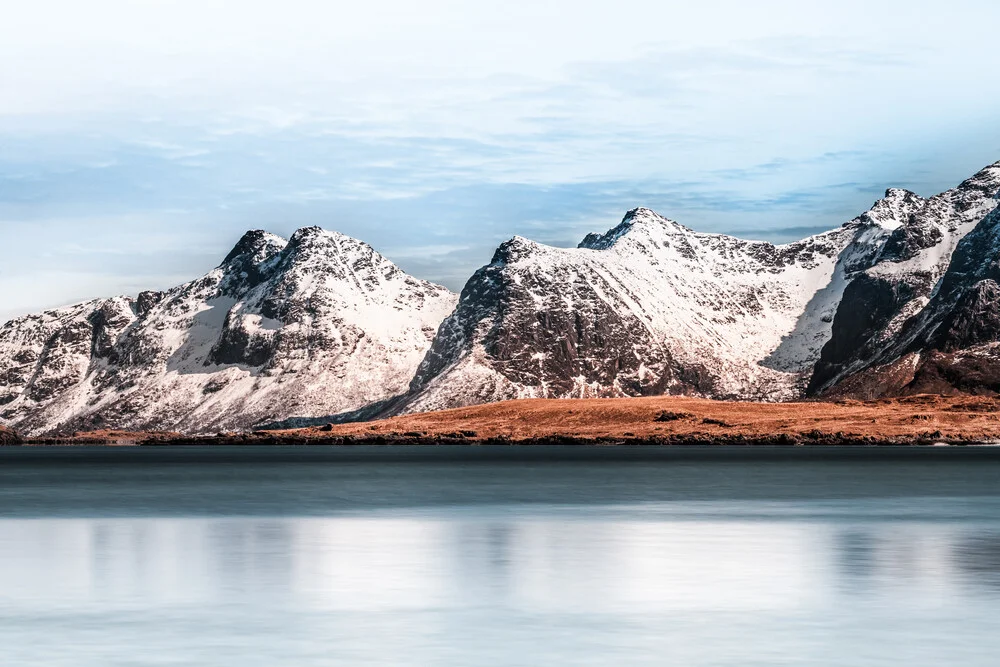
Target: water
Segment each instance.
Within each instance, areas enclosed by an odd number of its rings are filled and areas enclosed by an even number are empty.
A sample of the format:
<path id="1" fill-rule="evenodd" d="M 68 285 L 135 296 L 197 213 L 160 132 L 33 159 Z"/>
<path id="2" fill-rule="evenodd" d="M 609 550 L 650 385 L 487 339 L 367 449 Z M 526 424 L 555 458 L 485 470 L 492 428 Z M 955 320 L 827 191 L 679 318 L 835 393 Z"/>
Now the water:
<path id="1" fill-rule="evenodd" d="M 754 460 L 377 462 L 234 457 L 200 461 L 191 459 L 114 460 L 0 458 L 0 651 L 2 664 L 86 667 L 120 665 L 462 665 L 995 665 L 1000 649 L 1000 460 Z"/>

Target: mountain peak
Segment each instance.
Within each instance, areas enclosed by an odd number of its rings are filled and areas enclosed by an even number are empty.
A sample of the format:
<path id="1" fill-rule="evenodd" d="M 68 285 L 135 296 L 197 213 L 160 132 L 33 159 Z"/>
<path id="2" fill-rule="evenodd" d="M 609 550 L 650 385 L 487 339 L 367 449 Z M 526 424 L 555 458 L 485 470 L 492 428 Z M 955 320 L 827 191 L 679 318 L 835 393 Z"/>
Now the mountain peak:
<path id="1" fill-rule="evenodd" d="M 694 231 L 681 224 L 660 215 L 651 209 L 643 207 L 638 207 L 628 211 L 618 225 L 604 234 L 592 233 L 587 235 L 577 247 L 598 250 L 602 250 L 614 246 L 618 240 L 636 230 L 642 230 L 648 233 L 689 234 Z"/>
<path id="2" fill-rule="evenodd" d="M 515 236 L 499 245 L 496 250 L 490 264 L 510 264 L 521 260 L 536 252 L 543 247 L 541 244 L 516 234 Z"/>
<path id="3" fill-rule="evenodd" d="M 256 262 L 261 261 L 270 255 L 284 248 L 287 242 L 280 237 L 263 230 L 258 229 L 245 232 L 241 238 L 221 263 L 224 265 L 229 264 L 240 257 Z"/>
<path id="4" fill-rule="evenodd" d="M 962 182 L 953 192 L 959 199 L 964 200 L 972 205 L 985 199 L 1000 199 L 1000 161 L 982 169 L 971 177 Z"/>
<path id="5" fill-rule="evenodd" d="M 884 192 L 884 200 L 891 201 L 904 201 L 908 199 L 921 198 L 917 194 L 907 189 L 890 187 Z"/>
<path id="6" fill-rule="evenodd" d="M 297 229 L 290 237 L 285 255 L 292 261 L 297 263 L 310 258 L 324 258 L 339 257 L 343 261 L 348 256 L 357 252 L 374 253 L 373 249 L 367 244 L 359 240 L 336 231 L 329 230 L 316 226 L 311 226 Z"/>
<path id="7" fill-rule="evenodd" d="M 905 224 L 913 214 L 926 205 L 926 200 L 913 192 L 902 188 L 889 188 L 882 199 L 877 200 L 867 212 L 859 216 L 858 220 L 879 226 L 889 230 L 893 230 Z"/>
<path id="8" fill-rule="evenodd" d="M 642 207 L 638 207 L 627 212 L 623 219 L 622 223 L 629 223 L 632 227 L 641 226 L 648 226 L 659 229 L 665 229 L 672 232 L 679 231 L 689 233 L 693 231 L 689 228 L 675 221 L 665 217 L 648 208 Z"/>
<path id="9" fill-rule="evenodd" d="M 224 272 L 222 287 L 224 293 L 231 294 L 260 283 L 264 278 L 264 266 L 266 262 L 281 253 L 288 243 L 284 239 L 263 230 L 250 230 L 245 233 L 219 266 Z"/>
<path id="10" fill-rule="evenodd" d="M 638 219 L 653 219 L 662 218 L 654 211 L 646 207 L 636 207 L 626 212 L 625 216 L 623 217 L 623 221 Z"/>
<path id="11" fill-rule="evenodd" d="M 318 226 L 308 226 L 297 229 L 291 236 L 289 240 L 289 245 L 294 246 L 307 246 L 319 243 L 329 243 L 344 236 L 337 232 L 324 229 Z"/>

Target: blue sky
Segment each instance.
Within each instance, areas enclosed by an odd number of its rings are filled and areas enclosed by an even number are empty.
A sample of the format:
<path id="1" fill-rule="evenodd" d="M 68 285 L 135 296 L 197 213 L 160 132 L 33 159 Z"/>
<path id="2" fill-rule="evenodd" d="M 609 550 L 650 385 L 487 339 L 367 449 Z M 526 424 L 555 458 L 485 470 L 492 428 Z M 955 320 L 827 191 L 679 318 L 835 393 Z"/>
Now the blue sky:
<path id="1" fill-rule="evenodd" d="M 548 0 L 498 2 L 369 0 L 362 4 L 330 1 L 92 0 L 88 3 L 40 0 L 5 9 L 0 34 L 0 240 L 6 251 L 0 270 L 0 318 L 92 297 L 172 286 L 212 268 L 246 228 L 264 228 L 286 236 L 300 226 L 316 224 L 366 240 L 411 273 L 459 288 L 500 242 L 516 233 L 556 245 L 574 245 L 586 232 L 607 230 L 631 207 L 646 205 L 695 229 L 784 242 L 841 224 L 866 208 L 890 185 L 936 194 L 1000 158 L 1000 58 L 995 47 L 1000 5 L 986 0 L 804 2 L 705 0 L 701 2 Z"/>

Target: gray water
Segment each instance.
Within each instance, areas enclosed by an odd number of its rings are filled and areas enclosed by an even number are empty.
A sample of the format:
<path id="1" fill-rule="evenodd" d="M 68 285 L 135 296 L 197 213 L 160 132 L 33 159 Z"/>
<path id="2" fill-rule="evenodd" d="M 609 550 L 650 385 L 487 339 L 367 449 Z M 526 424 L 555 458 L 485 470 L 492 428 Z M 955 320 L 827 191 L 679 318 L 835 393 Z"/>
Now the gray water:
<path id="1" fill-rule="evenodd" d="M 1000 460 L 923 460 L 381 461 L 218 458 L 204 461 L 185 459 L 0 458 L 0 664 L 78 667 L 120 665 L 462 665 L 997 665 L 1000 650 Z"/>

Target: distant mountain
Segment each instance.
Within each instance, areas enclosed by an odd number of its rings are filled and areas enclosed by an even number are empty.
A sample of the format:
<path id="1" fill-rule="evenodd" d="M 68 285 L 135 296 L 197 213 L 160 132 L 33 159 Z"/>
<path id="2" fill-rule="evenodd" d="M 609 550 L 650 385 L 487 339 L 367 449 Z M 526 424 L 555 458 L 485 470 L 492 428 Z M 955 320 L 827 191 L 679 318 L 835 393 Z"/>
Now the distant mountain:
<path id="1" fill-rule="evenodd" d="M 0 327 L 0 422 L 28 434 L 102 428 L 165 429 L 195 432 L 249 428 L 264 421 L 353 410 L 404 392 L 443 318 L 451 312 L 458 297 L 444 288 L 408 275 L 361 241 L 314 227 L 298 230 L 288 241 L 261 231 L 248 231 L 215 271 L 164 293 L 146 291 L 136 298 L 114 297 L 15 319 Z"/>
<path id="2" fill-rule="evenodd" d="M 610 397 L 673 394 L 717 398 L 777 401 L 809 396 L 875 397 L 920 392 L 1000 393 L 1000 165 L 995 163 L 946 193 L 928 199 L 893 188 L 868 211 L 836 229 L 792 244 L 777 245 L 694 231 L 640 207 L 607 233 L 588 235 L 577 248 L 552 248 L 517 236 L 501 245 L 457 297 L 442 287 L 409 276 L 361 241 L 317 228 L 300 229 L 287 241 L 261 231 L 248 232 L 215 271 L 167 292 L 99 300 L 13 320 L 0 328 L 0 423 L 30 434 L 99 428 L 168 429 L 197 433 L 270 424 L 302 425 L 462 406 L 514 398 Z"/>
<path id="3" fill-rule="evenodd" d="M 390 410 L 410 412 L 524 397 L 570 397 L 678 394 L 734 399 L 781 400 L 824 392 L 874 361 L 907 320 L 918 313 L 938 289 L 957 244 L 999 204 L 1000 162 L 948 192 L 927 200 L 904 190 L 892 189 L 867 212 L 836 230 L 781 247 L 719 235 L 697 233 L 643 208 L 628 212 L 622 223 L 604 235 L 590 234 L 575 250 L 549 247 L 517 237 L 499 247 L 491 263 L 478 271 L 464 288 L 456 312 L 447 319 L 415 377 L 409 397 Z M 993 294 L 987 284 L 965 299 L 981 309 Z M 971 261 L 996 262 L 991 246 Z M 981 338 L 982 312 L 967 315 Z"/>

